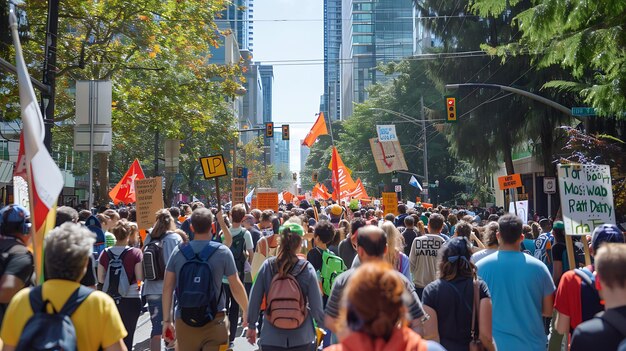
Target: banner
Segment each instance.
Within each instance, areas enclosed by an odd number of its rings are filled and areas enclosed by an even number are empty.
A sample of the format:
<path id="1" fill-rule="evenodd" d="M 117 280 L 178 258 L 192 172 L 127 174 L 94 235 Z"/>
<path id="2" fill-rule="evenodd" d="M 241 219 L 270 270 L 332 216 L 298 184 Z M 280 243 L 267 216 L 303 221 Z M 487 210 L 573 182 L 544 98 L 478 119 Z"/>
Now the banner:
<path id="1" fill-rule="evenodd" d="M 136 201 L 136 210 L 137 224 L 139 229 L 148 229 L 152 227 L 156 220 L 156 213 L 164 207 L 163 202 L 162 181 L 162 177 L 155 177 L 135 181 Z"/>
<path id="2" fill-rule="evenodd" d="M 392 213 L 397 216 L 399 214 L 398 209 L 398 201 L 397 194 L 394 192 L 383 192 L 382 195 L 382 202 L 384 209 L 384 214 L 391 213 Z"/>
<path id="3" fill-rule="evenodd" d="M 610 167 L 605 165 L 558 164 L 558 177 L 561 205 L 566 234 L 571 235 L 582 235 L 591 234 L 598 225 L 605 224 L 616 224 Z"/>
<path id="4" fill-rule="evenodd" d="M 372 152 L 377 168 L 379 174 L 384 174 L 400 170 L 409 170 L 405 160 L 398 140 L 392 141 L 381 142 L 376 138 L 371 138 L 369 141 Z"/>

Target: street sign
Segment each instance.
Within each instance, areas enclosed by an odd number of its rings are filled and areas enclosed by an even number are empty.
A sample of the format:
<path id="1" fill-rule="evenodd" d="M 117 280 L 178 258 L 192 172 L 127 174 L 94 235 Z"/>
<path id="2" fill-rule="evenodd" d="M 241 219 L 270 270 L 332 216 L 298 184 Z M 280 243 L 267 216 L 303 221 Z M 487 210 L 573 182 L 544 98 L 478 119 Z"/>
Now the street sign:
<path id="1" fill-rule="evenodd" d="M 596 112 L 595 108 L 591 107 L 572 107 L 571 110 L 573 116 L 583 117 L 588 116 L 596 116 Z"/>
<path id="2" fill-rule="evenodd" d="M 243 178 L 243 167 L 236 167 L 236 178 Z"/>
<path id="3" fill-rule="evenodd" d="M 556 178 L 554 177 L 544 177 L 543 182 L 543 190 L 545 194 L 552 194 L 556 193 Z"/>
<path id="4" fill-rule="evenodd" d="M 402 186 L 400 185 L 395 185 L 395 192 L 397 193 L 402 192 Z"/>
<path id="5" fill-rule="evenodd" d="M 213 178 L 227 175 L 227 172 L 224 160 L 223 155 L 212 155 L 214 156 L 202 157 L 201 156 L 200 161 L 201 165 L 205 179 L 211 179 Z"/>
<path id="6" fill-rule="evenodd" d="M 498 181 L 500 189 L 500 190 L 504 190 L 508 189 L 517 188 L 522 186 L 521 178 L 521 174 L 513 174 L 509 175 L 498 177 Z"/>

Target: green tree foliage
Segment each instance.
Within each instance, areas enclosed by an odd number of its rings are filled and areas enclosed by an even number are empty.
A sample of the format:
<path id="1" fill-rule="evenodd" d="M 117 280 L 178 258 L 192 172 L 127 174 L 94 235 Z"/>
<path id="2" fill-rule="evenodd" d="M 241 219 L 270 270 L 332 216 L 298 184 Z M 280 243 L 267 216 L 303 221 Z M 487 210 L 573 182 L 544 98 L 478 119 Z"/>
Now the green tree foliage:
<path id="1" fill-rule="evenodd" d="M 513 19 L 522 33 L 509 43 L 499 43 L 503 46 L 492 45 L 500 56 L 507 60 L 512 55 L 530 55 L 539 68 L 543 68 L 558 65 L 570 71 L 573 79 L 561 80 L 557 79 L 544 86 L 548 88 L 554 88 L 559 91 L 572 91 L 578 93 L 585 103 L 596 108 L 601 115 L 623 118 L 626 110 L 626 34 L 626 1 L 598 0 L 593 1 L 581 0 L 535 0 L 523 11 L 515 14 Z M 483 16 L 498 16 L 506 10 L 527 2 L 520 0 L 475 0 L 472 6 L 472 11 Z"/>
<path id="2" fill-rule="evenodd" d="M 83 79 L 108 80 L 113 81 L 113 143 L 112 162 L 108 162 L 106 154 L 101 154 L 97 163 L 100 185 L 99 198 L 105 201 L 108 184 L 108 165 L 115 171 L 113 178 L 124 172 L 134 157 L 140 159 L 145 168 L 154 157 L 154 138 L 157 130 L 161 140 L 172 138 L 189 141 L 191 156 L 221 153 L 233 136 L 233 115 L 225 100 L 232 97 L 242 81 L 240 64 L 218 65 L 211 61 L 211 53 L 230 32 L 218 30 L 215 20 L 226 5 L 225 0 L 118 0 L 96 1 L 68 0 L 60 2 L 59 19 L 56 121 L 72 120 L 74 113 L 74 81 Z M 24 51 L 32 76 L 39 76 L 43 53 L 44 28 L 47 6 L 45 1 L 30 1 L 23 4 L 29 19 L 31 39 L 25 42 Z M 16 107 L 17 96 L 14 78 L 10 77 L 1 82 L 0 90 L 6 93 L 0 103 L 13 111 L 13 119 L 20 112 Z M 71 124 L 54 129 L 54 144 L 72 145 L 73 138 Z M 189 172 L 186 186 L 196 186 L 195 178 Z M 156 154 L 162 155 L 162 145 Z M 201 143 L 193 138 L 202 138 Z"/>

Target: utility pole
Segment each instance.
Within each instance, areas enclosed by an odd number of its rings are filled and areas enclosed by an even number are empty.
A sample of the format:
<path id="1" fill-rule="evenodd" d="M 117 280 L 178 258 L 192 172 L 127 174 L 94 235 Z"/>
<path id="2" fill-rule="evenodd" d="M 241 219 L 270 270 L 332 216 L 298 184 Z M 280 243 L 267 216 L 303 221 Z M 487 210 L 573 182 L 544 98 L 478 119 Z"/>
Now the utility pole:
<path id="1" fill-rule="evenodd" d="M 425 191 L 424 192 L 426 196 L 426 201 L 430 202 L 429 195 L 430 197 L 429 186 L 428 163 L 427 139 L 426 127 L 425 112 L 423 97 L 424 96 L 420 96 L 420 104 L 421 118 L 423 133 L 423 148 L 424 182 L 424 187 Z"/>
<path id="2" fill-rule="evenodd" d="M 43 78 L 42 83 L 49 88 L 48 93 L 42 93 L 41 106 L 45 129 L 44 144 L 51 154 L 51 147 L 52 137 L 51 133 L 54 122 L 55 96 L 55 88 L 57 64 L 57 48 L 58 26 L 59 0 L 48 0 L 48 13 L 46 29 L 46 37 L 43 70 Z"/>

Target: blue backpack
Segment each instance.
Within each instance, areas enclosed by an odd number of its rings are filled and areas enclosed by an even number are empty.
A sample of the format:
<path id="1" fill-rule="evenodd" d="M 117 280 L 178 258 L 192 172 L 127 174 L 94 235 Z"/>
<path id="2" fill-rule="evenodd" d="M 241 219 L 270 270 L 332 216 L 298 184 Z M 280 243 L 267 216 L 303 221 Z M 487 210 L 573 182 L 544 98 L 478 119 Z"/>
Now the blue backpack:
<path id="1" fill-rule="evenodd" d="M 213 276 L 210 265 L 208 261 L 213 254 L 218 250 L 221 244 L 213 242 L 209 242 L 197 255 L 189 243 L 179 245 L 179 249 L 187 260 L 183 265 L 179 273 L 176 291 L 176 295 L 178 299 L 178 307 L 181 312 L 181 319 L 188 325 L 192 327 L 201 327 L 213 320 L 218 312 L 217 307 L 222 295 L 222 289 L 215 286 Z"/>
<path id="2" fill-rule="evenodd" d="M 581 306 L 582 322 L 589 320 L 595 316 L 595 315 L 604 310 L 604 306 L 600 303 L 601 299 L 595 285 L 595 277 L 592 271 L 586 267 L 582 268 L 574 269 L 575 274 L 581 278 Z"/>
<path id="3" fill-rule="evenodd" d="M 76 330 L 70 317 L 80 305 L 89 295 L 93 290 L 82 285 L 72 293 L 60 311 L 55 311 L 51 314 L 47 313 L 46 307 L 50 302 L 49 300 L 43 301 L 42 292 L 42 285 L 32 289 L 29 294 L 30 303 L 34 314 L 27 322 L 19 339 L 16 349 L 17 351 L 50 350 L 77 350 Z"/>

